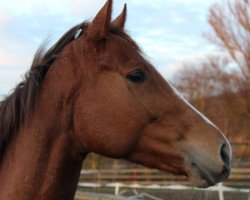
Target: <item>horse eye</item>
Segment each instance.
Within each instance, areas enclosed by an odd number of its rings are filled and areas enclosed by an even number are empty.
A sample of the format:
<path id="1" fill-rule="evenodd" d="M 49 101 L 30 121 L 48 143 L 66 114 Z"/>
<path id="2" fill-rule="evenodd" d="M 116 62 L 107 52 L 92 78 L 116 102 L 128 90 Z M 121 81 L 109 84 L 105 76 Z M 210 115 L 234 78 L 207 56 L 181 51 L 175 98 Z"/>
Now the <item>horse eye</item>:
<path id="1" fill-rule="evenodd" d="M 140 70 L 136 70 L 134 71 L 129 74 L 128 74 L 126 78 L 132 82 L 135 83 L 139 83 L 143 82 L 147 78 L 144 72 Z"/>

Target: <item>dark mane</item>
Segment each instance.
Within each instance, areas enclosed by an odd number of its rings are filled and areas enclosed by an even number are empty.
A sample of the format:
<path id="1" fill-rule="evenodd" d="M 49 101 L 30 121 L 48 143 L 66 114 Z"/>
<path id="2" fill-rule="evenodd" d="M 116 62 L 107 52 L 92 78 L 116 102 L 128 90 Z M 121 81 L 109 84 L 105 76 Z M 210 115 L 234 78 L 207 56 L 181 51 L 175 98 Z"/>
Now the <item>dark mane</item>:
<path id="1" fill-rule="evenodd" d="M 46 42 L 40 46 L 35 55 L 30 69 L 25 75 L 24 80 L 17 85 L 14 89 L 12 93 L 0 102 L 0 157 L 13 133 L 17 131 L 25 120 L 25 119 L 29 117 L 36 103 L 36 98 L 40 88 L 43 80 L 48 70 L 54 61 L 60 54 L 65 46 L 67 45 L 77 37 L 79 37 L 85 30 L 88 24 L 87 22 L 84 22 L 78 25 L 77 25 L 72 28 L 61 37 L 58 42 L 53 45 L 50 49 L 46 51 Z"/>
<path id="2" fill-rule="evenodd" d="M 30 115 L 36 103 L 37 95 L 42 84 L 44 78 L 51 65 L 53 64 L 54 60 L 60 56 L 60 54 L 66 45 L 67 45 L 72 41 L 81 36 L 85 31 L 89 23 L 84 22 L 78 25 L 77 25 L 72 28 L 61 37 L 58 42 L 54 44 L 51 48 L 46 51 L 46 42 L 40 46 L 35 55 L 30 69 L 25 75 L 24 80 L 17 85 L 14 89 L 12 93 L 0 102 L 0 158 L 13 133 L 17 132 L 20 127 Z M 131 44 L 138 52 L 142 53 L 140 49 L 134 41 L 122 30 L 111 27 L 110 32 L 111 34 L 115 34 L 122 38 Z"/>

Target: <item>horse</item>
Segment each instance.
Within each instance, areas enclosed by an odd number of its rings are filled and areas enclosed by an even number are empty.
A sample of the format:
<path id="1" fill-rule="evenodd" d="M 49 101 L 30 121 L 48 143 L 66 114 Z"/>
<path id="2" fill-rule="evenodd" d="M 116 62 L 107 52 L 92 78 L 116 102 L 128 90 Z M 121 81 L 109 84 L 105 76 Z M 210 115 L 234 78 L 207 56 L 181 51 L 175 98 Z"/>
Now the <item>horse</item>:
<path id="1" fill-rule="evenodd" d="M 0 193 L 1 199 L 16 200 L 51 199 L 66 200 L 73 199 L 76 190 L 83 161 L 90 152 L 117 159 L 124 159 L 148 167 L 179 175 L 187 176 L 191 184 L 198 187 L 208 187 L 224 180 L 230 175 L 232 155 L 229 142 L 220 130 L 210 121 L 181 97 L 174 87 L 161 76 L 148 60 L 134 40 L 124 30 L 127 12 L 126 3 L 122 12 L 115 20 L 111 20 L 112 6 L 112 0 L 108 0 L 91 22 L 84 21 L 70 29 L 60 40 L 47 50 L 43 44 L 34 56 L 33 64 L 22 82 L 18 84 L 12 92 L 0 102 L 0 151 L 1 155 L 0 176 Z"/>

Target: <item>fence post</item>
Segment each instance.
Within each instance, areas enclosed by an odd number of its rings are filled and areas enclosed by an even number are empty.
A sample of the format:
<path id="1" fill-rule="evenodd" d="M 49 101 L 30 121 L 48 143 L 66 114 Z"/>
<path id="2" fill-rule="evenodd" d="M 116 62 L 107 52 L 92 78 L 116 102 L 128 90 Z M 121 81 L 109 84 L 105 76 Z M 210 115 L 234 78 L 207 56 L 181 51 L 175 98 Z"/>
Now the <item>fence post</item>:
<path id="1" fill-rule="evenodd" d="M 217 189 L 218 187 L 219 200 L 224 200 L 223 187 L 223 183 L 222 182 L 218 184 Z"/>
<path id="2" fill-rule="evenodd" d="M 116 183 L 115 186 L 115 195 L 119 195 L 119 183 Z"/>

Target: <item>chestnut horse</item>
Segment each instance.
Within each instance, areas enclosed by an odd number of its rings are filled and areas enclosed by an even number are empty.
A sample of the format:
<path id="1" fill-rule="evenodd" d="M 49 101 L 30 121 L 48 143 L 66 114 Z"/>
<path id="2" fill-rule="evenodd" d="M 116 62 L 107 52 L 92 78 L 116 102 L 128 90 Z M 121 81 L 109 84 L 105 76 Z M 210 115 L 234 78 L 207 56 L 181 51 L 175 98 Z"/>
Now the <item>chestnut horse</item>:
<path id="1" fill-rule="evenodd" d="M 194 186 L 207 187 L 222 181 L 229 176 L 231 167 L 231 148 L 227 140 L 218 128 L 183 99 L 176 91 L 156 70 L 146 59 L 137 45 L 124 31 L 124 27 L 126 16 L 126 5 L 120 16 L 111 22 L 112 0 L 108 0 L 91 23 L 84 22 L 72 28 L 52 47 L 47 52 L 42 46 L 36 54 L 31 68 L 24 81 L 19 84 L 12 93 L 0 103 L 0 138 L 1 154 L 0 177 L 0 198 L 4 200 L 25 200 L 44 199 L 48 200 L 63 199 L 68 200 L 74 197 L 83 161 L 90 151 L 116 159 L 122 158 L 149 167 L 158 169 L 176 174 L 186 175 Z"/>

